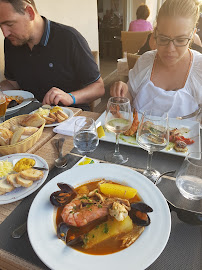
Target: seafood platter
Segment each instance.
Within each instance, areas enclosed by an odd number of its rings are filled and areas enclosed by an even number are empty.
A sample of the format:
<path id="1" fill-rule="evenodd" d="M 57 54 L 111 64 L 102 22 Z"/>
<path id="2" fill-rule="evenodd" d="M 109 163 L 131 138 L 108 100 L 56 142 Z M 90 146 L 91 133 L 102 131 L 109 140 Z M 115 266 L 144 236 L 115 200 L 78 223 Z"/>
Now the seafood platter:
<path id="1" fill-rule="evenodd" d="M 68 263 L 71 269 L 82 269 L 86 270 L 97 269 L 110 269 L 112 264 L 117 269 L 129 268 L 134 261 L 135 263 L 135 269 L 145 269 L 154 262 L 164 249 L 167 243 L 170 234 L 171 224 L 170 212 L 166 201 L 164 197 L 157 187 L 145 177 L 131 169 L 111 164 L 91 164 L 83 166 L 78 166 L 64 172 L 54 178 L 43 187 L 37 195 L 31 206 L 28 217 L 28 234 L 32 247 L 41 260 L 51 269 L 63 269 Z"/>
<path id="2" fill-rule="evenodd" d="M 200 152 L 201 147 L 200 136 L 200 126 L 198 122 L 190 120 L 181 120 L 174 118 L 169 118 L 169 124 L 170 130 L 169 143 L 167 147 L 160 152 L 181 156 L 186 156 L 188 152 Z M 132 125 L 131 128 L 124 133 L 119 135 L 119 143 L 122 144 L 134 147 L 140 147 L 136 140 L 136 135 L 140 119 L 140 115 L 135 110 L 133 113 Z M 101 122 L 101 127 L 102 125 L 104 131 L 104 135 L 99 139 L 103 141 L 114 142 L 115 144 L 115 135 L 111 132 L 105 128 L 105 119 L 106 111 L 96 120 L 96 124 Z M 153 128 L 151 128 L 153 137 L 160 131 Z M 200 159 L 200 156 L 196 154 L 193 158 Z"/>

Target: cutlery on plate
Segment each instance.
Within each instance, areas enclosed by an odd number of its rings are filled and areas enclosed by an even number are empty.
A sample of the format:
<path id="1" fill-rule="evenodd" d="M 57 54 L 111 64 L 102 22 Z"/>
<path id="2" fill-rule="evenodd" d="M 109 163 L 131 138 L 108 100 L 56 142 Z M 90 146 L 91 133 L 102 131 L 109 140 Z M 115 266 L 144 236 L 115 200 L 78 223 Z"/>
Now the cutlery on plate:
<path id="1" fill-rule="evenodd" d="M 32 97 L 33 98 L 27 98 L 23 99 L 23 103 L 25 101 L 29 101 L 38 102 L 39 104 L 39 102 L 36 98 Z"/>
<path id="2" fill-rule="evenodd" d="M 26 222 L 22 224 L 18 227 L 12 232 L 12 237 L 16 239 L 18 239 L 26 232 L 27 228 L 27 222 Z"/>
<path id="3" fill-rule="evenodd" d="M 42 167 L 36 167 L 38 166 L 34 167 L 36 166 L 32 167 L 33 169 L 42 170 L 48 171 L 50 169 Z"/>
<path id="4" fill-rule="evenodd" d="M 160 175 L 156 180 L 154 183 L 156 185 L 159 183 L 161 182 L 158 180 L 160 180 L 162 176 L 170 174 L 173 174 L 177 171 L 175 170 L 173 171 L 168 171 L 161 174 Z"/>
<path id="5" fill-rule="evenodd" d="M 180 120 L 185 119 L 187 119 L 193 117 L 197 115 L 201 112 L 202 108 L 202 104 L 199 104 L 199 108 L 194 112 L 185 116 L 179 117 L 175 117 Z"/>

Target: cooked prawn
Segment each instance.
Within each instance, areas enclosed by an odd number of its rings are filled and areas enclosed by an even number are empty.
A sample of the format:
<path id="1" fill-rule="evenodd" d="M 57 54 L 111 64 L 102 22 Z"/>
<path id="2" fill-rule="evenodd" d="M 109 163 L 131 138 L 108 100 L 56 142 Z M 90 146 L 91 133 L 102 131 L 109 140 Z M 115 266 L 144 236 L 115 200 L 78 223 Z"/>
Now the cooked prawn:
<path id="1" fill-rule="evenodd" d="M 138 116 L 138 114 L 136 110 L 134 108 L 133 115 L 133 122 L 130 128 L 130 129 L 123 133 L 125 134 L 123 135 L 130 136 L 134 135 L 137 131 L 139 123 Z"/>

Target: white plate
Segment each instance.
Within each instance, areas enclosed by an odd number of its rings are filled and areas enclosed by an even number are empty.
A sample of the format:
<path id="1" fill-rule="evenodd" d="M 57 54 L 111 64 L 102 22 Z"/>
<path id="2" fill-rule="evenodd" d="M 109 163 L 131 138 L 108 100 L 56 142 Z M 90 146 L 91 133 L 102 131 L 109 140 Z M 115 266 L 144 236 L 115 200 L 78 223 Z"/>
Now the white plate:
<path id="1" fill-rule="evenodd" d="M 31 194 L 35 191 L 43 184 L 47 177 L 49 171 L 44 170 L 44 175 L 42 179 L 38 181 L 34 181 L 33 185 L 32 185 L 29 187 L 28 188 L 22 187 L 17 188 L 10 192 L 3 195 L 0 195 L 0 205 L 5 204 L 11 203 L 17 201 L 26 197 Z M 6 160 L 13 163 L 13 166 L 19 160 L 26 157 L 29 158 L 33 158 L 36 162 L 35 166 L 42 167 L 49 169 L 47 162 L 42 158 L 39 156 L 32 154 L 24 153 L 21 153 L 17 154 L 13 154 L 0 157 L 0 160 Z"/>
<path id="2" fill-rule="evenodd" d="M 169 118 L 169 125 L 171 129 L 184 127 L 189 129 L 190 131 L 182 136 L 191 138 L 195 141 L 192 145 L 187 145 L 188 151 L 186 152 L 178 152 L 173 149 L 169 150 L 165 150 L 165 149 L 161 150 L 161 152 L 185 157 L 189 152 L 200 152 L 201 146 L 200 131 L 200 127 L 199 122 L 188 120 L 179 120 L 175 118 Z M 120 137 L 119 143 L 122 144 L 126 145 L 140 148 L 140 147 L 137 143 L 134 137 L 129 136 L 125 136 L 121 134 Z M 115 143 L 115 134 L 110 132 L 106 131 L 104 137 L 100 138 L 100 140 Z M 96 120 L 96 124 L 101 121 L 101 124 L 104 128 L 105 122 L 105 118 L 106 112 L 105 112 Z M 192 158 L 196 159 L 200 159 L 200 153 L 198 156 L 197 154 Z"/>
<path id="3" fill-rule="evenodd" d="M 32 247 L 38 256 L 50 269 L 59 270 L 63 269 L 80 270 L 103 270 L 114 269 L 119 270 L 128 269 L 143 270 L 153 263 L 158 257 L 166 246 L 170 234 L 171 224 L 170 212 L 166 200 L 158 188 L 144 176 L 128 168 L 122 166 L 110 164 L 95 164 L 93 165 L 88 165 L 75 167 L 62 173 L 54 178 L 42 188 L 35 198 L 31 206 L 28 217 L 28 234 Z M 146 204 L 150 205 L 154 210 L 149 215 L 151 219 L 151 224 L 145 230 L 135 243 L 129 247 L 119 252 L 113 254 L 101 256 L 84 254 L 66 246 L 62 241 L 57 238 L 54 221 L 54 208 L 51 204 L 49 199 L 52 192 L 59 190 L 57 183 L 61 182 L 65 182 L 76 187 L 90 180 L 98 179 L 99 178 L 105 178 L 137 188 L 138 192 Z"/>
<path id="4" fill-rule="evenodd" d="M 8 91 L 4 91 L 2 92 L 8 96 L 20 96 L 24 98 L 24 99 L 29 98 L 33 98 L 34 96 L 31 92 L 20 90 L 6 90 Z M 30 101 L 23 101 L 22 103 L 10 108 L 7 108 L 6 113 L 6 115 L 14 114 L 16 112 L 21 108 L 29 104 L 30 103 L 32 102 Z"/>
<path id="5" fill-rule="evenodd" d="M 70 109 L 65 107 L 61 107 L 61 106 L 59 107 L 63 109 L 62 110 L 70 117 L 66 120 L 64 121 L 66 121 L 70 120 L 74 115 L 73 111 Z M 62 123 L 60 122 L 61 123 L 55 122 L 52 124 L 46 124 L 45 127 L 54 127 L 59 125 L 60 124 Z M 39 109 L 36 110 L 30 113 L 33 113 L 37 111 Z M 55 107 L 56 106 L 52 106 L 51 108 Z"/>

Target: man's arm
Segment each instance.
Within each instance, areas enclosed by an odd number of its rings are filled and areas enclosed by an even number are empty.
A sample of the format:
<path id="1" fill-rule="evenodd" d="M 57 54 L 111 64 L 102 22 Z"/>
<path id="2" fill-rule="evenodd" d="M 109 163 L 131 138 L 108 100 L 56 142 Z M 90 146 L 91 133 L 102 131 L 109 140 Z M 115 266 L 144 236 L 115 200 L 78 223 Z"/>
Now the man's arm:
<path id="1" fill-rule="evenodd" d="M 4 80 L 0 82 L 0 89 L 3 90 L 16 90 L 20 89 L 20 88 L 17 82 L 16 81 Z"/>
<path id="2" fill-rule="evenodd" d="M 72 93 L 75 97 L 76 102 L 75 104 L 89 103 L 101 97 L 105 94 L 104 84 L 102 78 L 99 78 L 97 81 L 89 85 L 82 89 L 72 92 Z M 46 94 L 43 100 L 43 104 L 53 104 L 57 105 L 60 102 L 64 104 L 65 106 L 69 106 L 73 104 L 73 100 L 71 96 L 65 92 L 55 87 L 52 87 Z"/>

